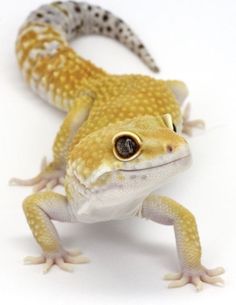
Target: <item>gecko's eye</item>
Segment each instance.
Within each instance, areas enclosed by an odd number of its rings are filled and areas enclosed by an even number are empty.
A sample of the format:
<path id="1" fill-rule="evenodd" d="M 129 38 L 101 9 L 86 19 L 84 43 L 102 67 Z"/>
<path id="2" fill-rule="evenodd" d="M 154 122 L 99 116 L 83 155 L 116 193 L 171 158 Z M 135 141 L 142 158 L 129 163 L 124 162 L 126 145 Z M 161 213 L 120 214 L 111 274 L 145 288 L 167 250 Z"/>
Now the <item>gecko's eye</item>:
<path id="1" fill-rule="evenodd" d="M 175 124 L 173 122 L 172 127 L 173 125 L 173 131 L 176 132 L 177 132 L 177 130 Z"/>
<path id="2" fill-rule="evenodd" d="M 123 132 L 116 134 L 112 141 L 113 145 L 113 152 L 116 158 L 121 161 L 128 161 L 132 160 L 138 156 L 141 152 L 142 148 L 142 142 L 140 138 L 137 135 L 130 132 Z"/>
<path id="3" fill-rule="evenodd" d="M 169 114 L 164 114 L 162 117 L 164 122 L 167 127 L 175 132 L 177 132 L 176 126 L 175 125 L 172 120 L 172 116 Z"/>

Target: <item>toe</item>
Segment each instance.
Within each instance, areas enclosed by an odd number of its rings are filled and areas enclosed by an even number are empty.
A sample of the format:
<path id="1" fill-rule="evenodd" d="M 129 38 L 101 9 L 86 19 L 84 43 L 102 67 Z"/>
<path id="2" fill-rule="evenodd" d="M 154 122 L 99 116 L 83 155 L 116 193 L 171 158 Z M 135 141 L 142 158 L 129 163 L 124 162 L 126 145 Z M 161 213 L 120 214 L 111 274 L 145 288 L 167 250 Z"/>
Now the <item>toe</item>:
<path id="1" fill-rule="evenodd" d="M 31 179 L 26 179 L 12 178 L 10 179 L 9 184 L 12 186 L 32 186 L 40 181 L 40 177 L 38 176 L 35 177 Z"/>
<path id="2" fill-rule="evenodd" d="M 205 123 L 204 121 L 200 119 L 198 119 L 190 121 L 191 126 L 194 128 L 204 129 L 205 127 Z"/>
<path id="3" fill-rule="evenodd" d="M 45 188 L 47 184 L 47 180 L 42 179 L 39 183 L 34 186 L 33 189 L 34 192 L 38 192 Z"/>
<path id="4" fill-rule="evenodd" d="M 193 135 L 192 128 L 191 128 L 188 126 L 184 126 L 182 132 L 191 137 Z"/>
<path id="5" fill-rule="evenodd" d="M 181 277 L 181 273 L 168 273 L 170 274 L 166 274 L 163 279 L 166 280 L 179 280 Z"/>
<path id="6" fill-rule="evenodd" d="M 89 259 L 87 257 L 81 256 L 74 257 L 70 256 L 67 255 L 65 258 L 65 262 L 73 264 L 79 264 L 88 263 L 89 261 Z"/>
<path id="7" fill-rule="evenodd" d="M 215 285 L 224 285 L 224 280 L 222 278 L 218 277 L 211 277 L 205 274 L 201 276 L 202 280 L 207 283 Z"/>
<path id="8" fill-rule="evenodd" d="M 45 265 L 44 263 L 43 272 L 44 274 L 48 273 L 52 267 L 54 263 L 53 259 L 51 258 L 47 258 Z"/>
<path id="9" fill-rule="evenodd" d="M 67 272 L 72 272 L 73 270 L 73 269 L 70 264 L 66 263 L 65 263 L 64 259 L 60 258 L 56 258 L 55 262 L 58 267 L 63 270 Z"/>
<path id="10" fill-rule="evenodd" d="M 183 120 L 186 121 L 189 119 L 191 110 L 191 105 L 192 104 L 188 103 L 185 108 L 183 114 Z"/>
<path id="11" fill-rule="evenodd" d="M 175 288 L 182 287 L 188 283 L 189 281 L 187 277 L 185 276 L 184 275 L 181 279 L 172 281 L 169 285 L 168 288 Z"/>
<path id="12" fill-rule="evenodd" d="M 206 271 L 207 275 L 212 276 L 217 276 L 223 274 L 225 271 L 223 267 L 219 267 L 214 269 L 208 270 Z"/>
<path id="13" fill-rule="evenodd" d="M 197 277 L 193 277 L 192 282 L 195 287 L 196 287 L 197 291 L 199 291 L 203 290 L 203 283 L 198 276 Z"/>
<path id="14" fill-rule="evenodd" d="M 51 180 L 46 184 L 46 188 L 50 190 L 51 190 L 58 185 L 58 180 L 57 179 L 53 179 Z"/>
<path id="15" fill-rule="evenodd" d="M 60 185 L 64 185 L 65 179 L 64 177 L 60 177 L 59 179 L 59 183 Z"/>
<path id="16" fill-rule="evenodd" d="M 45 262 L 45 258 L 42 256 L 36 257 L 30 256 L 28 256 L 24 258 L 24 264 L 41 264 Z"/>
<path id="17" fill-rule="evenodd" d="M 47 158 L 45 157 L 43 157 L 41 162 L 40 169 L 42 173 L 45 169 L 47 165 Z"/>
<path id="18" fill-rule="evenodd" d="M 77 256 L 82 254 L 83 253 L 79 250 L 69 250 L 71 251 L 66 251 L 66 254 L 70 256 Z"/>

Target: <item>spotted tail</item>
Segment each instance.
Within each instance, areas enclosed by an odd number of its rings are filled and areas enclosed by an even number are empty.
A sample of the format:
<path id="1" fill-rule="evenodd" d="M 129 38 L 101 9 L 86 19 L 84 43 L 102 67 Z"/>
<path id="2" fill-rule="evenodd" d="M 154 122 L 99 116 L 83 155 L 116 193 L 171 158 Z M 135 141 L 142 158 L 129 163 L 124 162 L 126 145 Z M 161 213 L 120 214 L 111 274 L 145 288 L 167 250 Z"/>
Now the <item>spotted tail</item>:
<path id="1" fill-rule="evenodd" d="M 67 1 L 69 2 L 55 2 L 51 4 L 42 6 L 31 13 L 22 27 L 19 33 L 16 45 L 16 49 L 18 61 L 24 76 L 35 92 L 50 103 L 63 110 L 69 110 L 73 105 L 76 96 L 79 96 L 82 87 L 86 87 L 85 84 L 91 77 L 94 79 L 107 75 L 104 71 L 78 55 L 69 45 L 69 41 L 81 35 L 96 34 L 104 35 L 115 39 L 119 41 L 139 56 L 142 61 L 152 70 L 157 73 L 158 69 L 154 61 L 143 44 L 126 23 L 109 12 L 99 7 L 80 2 Z"/>

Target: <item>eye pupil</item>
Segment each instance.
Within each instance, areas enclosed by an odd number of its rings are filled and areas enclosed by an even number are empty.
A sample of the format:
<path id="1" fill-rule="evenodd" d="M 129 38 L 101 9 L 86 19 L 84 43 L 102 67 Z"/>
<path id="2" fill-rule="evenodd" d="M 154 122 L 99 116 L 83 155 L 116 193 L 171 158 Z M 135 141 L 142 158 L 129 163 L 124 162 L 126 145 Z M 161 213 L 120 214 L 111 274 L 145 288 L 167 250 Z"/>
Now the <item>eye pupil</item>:
<path id="1" fill-rule="evenodd" d="M 177 132 L 177 130 L 175 124 L 173 122 L 173 131 L 176 132 Z"/>
<path id="2" fill-rule="evenodd" d="M 128 136 L 120 136 L 122 137 L 118 138 L 115 144 L 116 148 L 116 150 L 119 156 L 123 158 L 129 158 L 135 154 L 138 151 L 139 147 L 135 140 L 132 138 Z"/>

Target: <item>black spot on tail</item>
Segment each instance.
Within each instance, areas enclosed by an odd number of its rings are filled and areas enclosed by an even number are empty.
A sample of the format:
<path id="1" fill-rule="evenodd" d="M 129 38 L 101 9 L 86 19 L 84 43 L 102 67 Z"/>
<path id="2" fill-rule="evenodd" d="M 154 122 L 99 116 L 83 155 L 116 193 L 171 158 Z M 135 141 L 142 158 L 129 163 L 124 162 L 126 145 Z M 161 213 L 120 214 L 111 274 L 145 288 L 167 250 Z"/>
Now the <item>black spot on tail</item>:
<path id="1" fill-rule="evenodd" d="M 76 7 L 74 8 L 77 13 L 80 13 L 81 12 L 81 8 L 77 5 L 78 6 L 74 6 Z"/>
<path id="2" fill-rule="evenodd" d="M 103 20 L 104 22 L 108 21 L 109 17 L 108 14 L 104 14 L 103 16 Z"/>
<path id="3" fill-rule="evenodd" d="M 44 15 L 40 13 L 37 13 L 36 16 L 38 18 L 43 18 Z"/>

